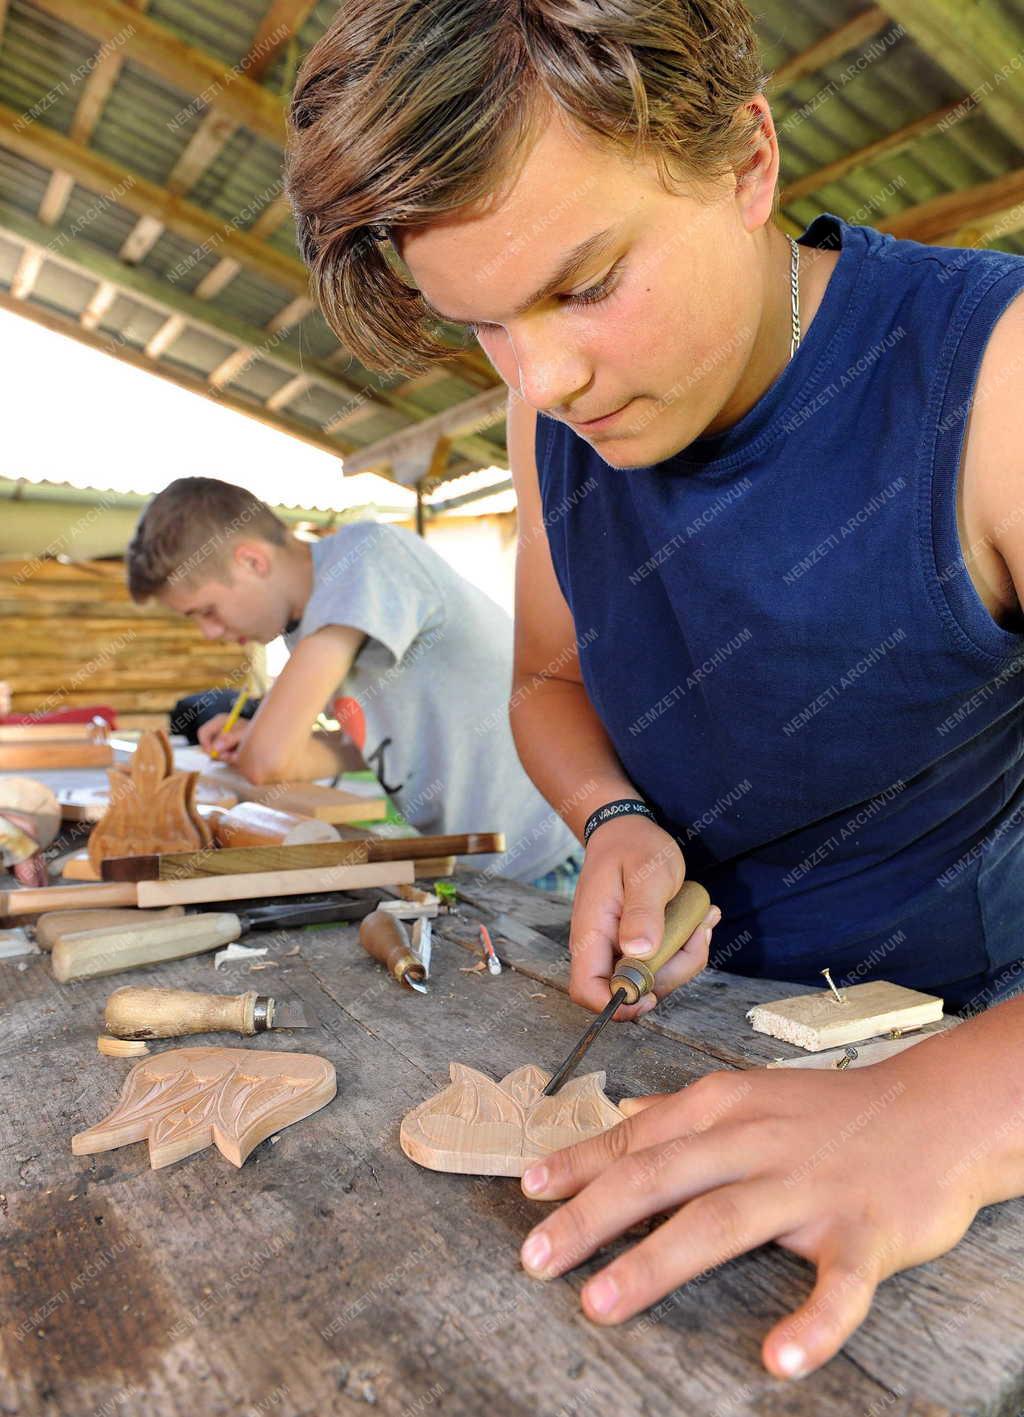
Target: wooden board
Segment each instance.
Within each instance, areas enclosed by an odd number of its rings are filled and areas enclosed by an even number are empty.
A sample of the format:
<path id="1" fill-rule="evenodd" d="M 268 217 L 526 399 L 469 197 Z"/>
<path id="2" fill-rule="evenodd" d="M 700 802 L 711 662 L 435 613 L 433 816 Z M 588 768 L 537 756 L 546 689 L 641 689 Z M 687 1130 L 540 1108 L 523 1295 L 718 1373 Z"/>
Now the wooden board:
<path id="1" fill-rule="evenodd" d="M 113 750 L 106 743 L 93 743 L 74 740 L 52 740 L 30 743 L 12 742 L 0 743 L 0 771 L 25 770 L 41 770 L 61 768 L 102 767 L 111 765 L 114 760 Z"/>
<path id="2" fill-rule="evenodd" d="M 105 814 L 110 805 L 110 789 L 108 784 L 91 788 L 65 789 L 57 793 L 63 821 L 99 822 Z M 226 810 L 235 807 L 238 798 L 221 784 L 200 775 L 195 788 L 195 804 L 201 814 L 208 816 L 213 808 Z"/>
<path id="3" fill-rule="evenodd" d="M 430 1169 L 454 1173 L 516 1177 L 544 1156 L 592 1137 L 623 1120 L 625 1114 L 604 1095 L 605 1073 L 593 1072 L 568 1080 L 552 1098 L 541 1095 L 552 1075 L 533 1065 L 521 1066 L 497 1082 L 475 1069 L 454 1061 L 450 1066 L 451 1085 L 410 1111 L 401 1122 L 400 1139 L 402 1149 L 413 1161 Z"/>
<path id="4" fill-rule="evenodd" d="M 175 752 L 175 765 L 188 770 L 195 770 L 233 792 L 240 801 L 254 801 L 305 817 L 314 817 L 333 824 L 379 820 L 387 816 L 387 800 L 383 795 L 372 797 L 307 782 L 294 782 L 258 785 L 249 782 L 243 775 L 227 765 L 213 761 L 199 748 L 177 748 Z"/>
<path id="5" fill-rule="evenodd" d="M 54 740 L 95 742 L 104 740 L 106 730 L 93 723 L 81 723 L 39 722 L 30 724 L 8 725 L 0 724 L 0 744 L 12 743 L 37 744 Z"/>
<path id="6" fill-rule="evenodd" d="M 499 834 L 478 834 L 465 836 L 451 835 L 383 840 L 369 836 L 304 845 L 256 846 L 244 848 L 223 848 L 213 851 L 110 858 L 102 863 L 102 878 L 108 880 L 178 880 L 207 875 L 240 872 L 324 867 L 361 861 L 381 862 L 409 860 L 430 864 L 442 859 L 477 851 L 492 852 L 495 840 L 504 840 Z"/>
<path id="7" fill-rule="evenodd" d="M 111 885 L 111 889 L 134 890 L 137 894 L 137 904 L 142 908 L 174 904 L 184 904 L 355 889 L 412 882 L 415 878 L 413 862 L 388 862 L 334 867 L 209 877 L 177 881 L 144 881 L 137 884 Z"/>
<path id="8" fill-rule="evenodd" d="M 202 1047 L 169 1050 L 133 1065 L 125 1079 L 117 1106 L 100 1122 L 72 1137 L 72 1152 L 79 1156 L 105 1151 L 148 1138 L 151 1168 L 157 1169 L 213 1145 L 238 1168 L 260 1141 L 320 1109 L 336 1095 L 336 1069 L 325 1059 L 307 1053 L 257 1052 L 240 1048 Z"/>
<path id="9" fill-rule="evenodd" d="M 883 981 L 871 981 L 841 989 L 842 1003 L 827 989 L 754 1006 L 746 1016 L 756 1031 L 786 1041 L 812 1053 L 880 1036 L 896 1029 L 906 1031 L 934 1022 L 942 1017 L 942 999 Z"/>

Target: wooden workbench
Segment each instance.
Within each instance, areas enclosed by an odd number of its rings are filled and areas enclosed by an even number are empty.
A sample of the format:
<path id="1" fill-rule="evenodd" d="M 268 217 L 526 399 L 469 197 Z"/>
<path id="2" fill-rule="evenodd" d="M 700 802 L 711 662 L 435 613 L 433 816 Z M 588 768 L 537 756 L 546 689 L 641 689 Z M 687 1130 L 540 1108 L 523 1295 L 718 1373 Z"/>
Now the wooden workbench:
<path id="1" fill-rule="evenodd" d="M 518 1268 L 518 1245 L 541 1213 L 512 1180 L 449 1176 L 420 1169 L 403 1156 L 396 1140 L 402 1114 L 444 1084 L 453 1057 L 500 1075 L 527 1061 L 555 1066 L 573 1043 L 586 1016 L 565 997 L 567 906 L 528 888 L 467 875 L 465 915 L 436 923 L 434 983 L 426 998 L 401 989 L 358 949 L 352 925 L 261 935 L 272 967 L 229 966 L 215 974 L 211 955 L 66 987 L 52 981 L 46 956 L 0 962 L 4 1025 L 0 1040 L 0 1412 L 90 1417 L 217 1417 L 217 1413 L 323 1417 L 335 1412 L 458 1417 L 623 1417 L 675 1413 L 715 1417 L 792 1413 L 848 1417 L 1017 1413 L 1024 1388 L 1024 1202 L 985 1210 L 953 1253 L 884 1283 L 870 1316 L 839 1357 L 801 1383 L 786 1385 L 764 1373 L 758 1351 L 765 1330 L 808 1291 L 811 1268 L 771 1245 L 685 1287 L 620 1329 L 600 1329 L 581 1317 L 577 1292 L 597 1261 L 543 1286 Z M 321 1112 L 261 1144 L 239 1171 L 211 1149 L 153 1173 L 144 1143 L 89 1157 L 72 1157 L 70 1136 L 99 1119 L 116 1098 L 129 1062 L 100 1057 L 94 1045 L 105 997 L 124 982 L 236 991 L 252 987 L 302 999 L 320 1021 L 315 1031 L 187 1040 L 321 1053 L 337 1066 L 338 1097 Z M 588 1062 L 607 1071 L 612 1097 L 681 1087 L 713 1068 L 758 1066 L 786 1046 L 752 1034 L 743 1016 L 751 1004 L 787 988 L 709 972 L 640 1025 L 611 1026 L 594 1046 Z M 507 967 L 500 977 L 465 974 L 477 920 L 505 912 L 521 938 L 493 933 Z"/>

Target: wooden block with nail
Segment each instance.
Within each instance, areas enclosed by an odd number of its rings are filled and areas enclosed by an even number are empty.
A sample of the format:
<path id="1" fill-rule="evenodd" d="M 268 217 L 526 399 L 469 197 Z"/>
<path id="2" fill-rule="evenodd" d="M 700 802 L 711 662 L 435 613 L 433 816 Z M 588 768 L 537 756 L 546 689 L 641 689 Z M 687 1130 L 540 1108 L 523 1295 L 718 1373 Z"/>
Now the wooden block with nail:
<path id="1" fill-rule="evenodd" d="M 916 1029 L 942 1018 L 943 1002 L 940 998 L 883 981 L 871 981 L 839 990 L 839 999 L 828 989 L 755 1006 L 746 1015 L 754 1030 L 784 1040 L 812 1053 L 884 1035 L 894 1029 Z"/>

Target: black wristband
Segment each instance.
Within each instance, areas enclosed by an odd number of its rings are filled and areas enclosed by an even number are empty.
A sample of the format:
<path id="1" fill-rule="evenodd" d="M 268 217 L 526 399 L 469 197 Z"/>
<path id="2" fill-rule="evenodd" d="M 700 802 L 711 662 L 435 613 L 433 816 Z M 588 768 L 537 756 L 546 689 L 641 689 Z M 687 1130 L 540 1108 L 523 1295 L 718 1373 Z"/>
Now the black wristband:
<path id="1" fill-rule="evenodd" d="M 606 804 L 594 811 L 588 818 L 584 828 L 583 841 L 585 847 L 594 831 L 605 822 L 627 815 L 639 815 L 647 818 L 657 824 L 657 818 L 651 808 L 645 803 L 636 799 L 617 799 Z"/>

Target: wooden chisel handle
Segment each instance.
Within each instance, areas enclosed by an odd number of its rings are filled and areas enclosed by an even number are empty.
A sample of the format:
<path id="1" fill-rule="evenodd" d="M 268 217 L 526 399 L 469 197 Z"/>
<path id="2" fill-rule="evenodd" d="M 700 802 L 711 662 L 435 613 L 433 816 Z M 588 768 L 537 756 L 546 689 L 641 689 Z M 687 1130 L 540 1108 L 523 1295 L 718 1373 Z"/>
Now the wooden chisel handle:
<path id="1" fill-rule="evenodd" d="M 255 1033 L 254 1010 L 258 995 L 255 990 L 237 995 L 221 995 L 170 988 L 126 986 L 117 990 L 107 1000 L 104 1018 L 105 1032 L 121 1039 L 142 1039 L 172 1037 L 225 1030 L 248 1036 Z"/>
<path id="2" fill-rule="evenodd" d="M 61 982 L 88 977 L 96 977 L 209 951 L 239 938 L 243 928 L 237 915 L 229 913 L 204 913 L 168 919 L 145 925 L 86 931 L 65 935 L 55 944 L 51 957 L 54 977 Z"/>
<path id="3" fill-rule="evenodd" d="M 0 893 L 0 917 L 36 914 L 53 910 L 130 907 L 137 906 L 138 887 L 134 882 L 119 883 L 91 883 L 78 886 L 28 887 Z"/>
<path id="4" fill-rule="evenodd" d="M 618 961 L 610 983 L 611 993 L 621 988 L 626 992 L 625 1003 L 631 1005 L 652 990 L 655 975 L 684 945 L 711 907 L 710 897 L 705 888 L 694 881 L 686 880 L 677 895 L 666 904 L 663 940 L 654 954 L 643 959 L 627 956 Z"/>
<path id="5" fill-rule="evenodd" d="M 406 974 L 420 982 L 426 977 L 423 966 L 414 956 L 408 936 L 400 921 L 391 913 L 378 909 L 365 916 L 360 925 L 359 936 L 360 943 L 370 956 L 384 965 L 395 980 L 401 983 Z"/>

